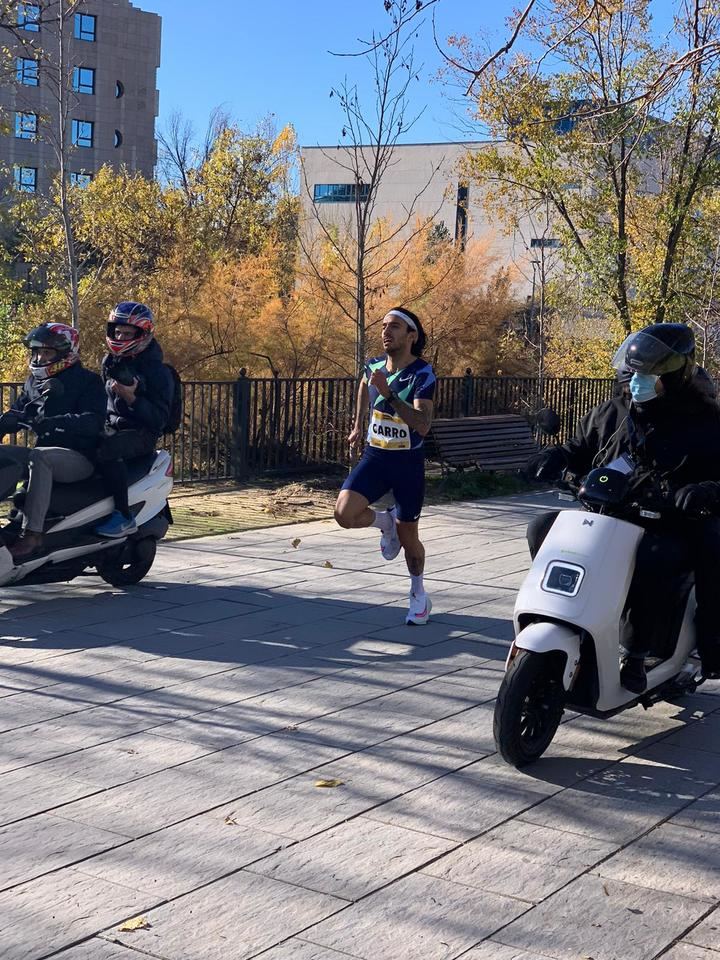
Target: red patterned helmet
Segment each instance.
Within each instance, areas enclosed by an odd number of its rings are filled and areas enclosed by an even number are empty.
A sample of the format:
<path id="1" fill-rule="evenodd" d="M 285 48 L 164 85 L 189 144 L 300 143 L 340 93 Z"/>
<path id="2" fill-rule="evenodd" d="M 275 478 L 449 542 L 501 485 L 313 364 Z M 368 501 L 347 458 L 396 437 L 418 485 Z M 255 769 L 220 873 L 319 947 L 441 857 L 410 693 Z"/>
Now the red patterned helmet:
<path id="1" fill-rule="evenodd" d="M 74 327 L 61 323 L 51 323 L 39 326 L 29 332 L 23 341 L 24 346 L 31 352 L 29 367 L 32 374 L 40 379 L 45 379 L 54 375 L 71 366 L 79 360 L 79 333 Z M 53 350 L 56 355 L 48 362 L 42 362 L 36 352 L 40 350 Z"/>
<path id="2" fill-rule="evenodd" d="M 107 326 L 106 341 L 109 351 L 116 356 L 130 356 L 137 355 L 145 349 L 154 337 L 155 326 L 152 311 L 146 305 L 136 302 L 126 301 L 117 304 L 110 314 Z M 117 327 L 133 328 L 134 334 L 131 339 L 120 338 L 117 334 Z"/>

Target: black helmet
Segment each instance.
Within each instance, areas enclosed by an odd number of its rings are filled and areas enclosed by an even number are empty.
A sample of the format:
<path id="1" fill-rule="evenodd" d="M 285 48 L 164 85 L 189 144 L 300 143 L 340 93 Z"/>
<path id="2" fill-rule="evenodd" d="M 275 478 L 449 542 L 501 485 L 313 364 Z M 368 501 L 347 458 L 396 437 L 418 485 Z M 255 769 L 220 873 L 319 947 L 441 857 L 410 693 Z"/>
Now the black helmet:
<path id="1" fill-rule="evenodd" d="M 75 363 L 79 360 L 79 333 L 75 328 L 63 323 L 50 323 L 38 326 L 29 332 L 23 340 L 23 344 L 31 353 L 29 365 L 31 371 L 36 377 L 43 379 L 53 376 Z M 55 351 L 55 357 L 48 363 L 42 363 L 37 357 L 36 350 L 50 349 Z"/>
<path id="2" fill-rule="evenodd" d="M 683 385 L 690 380 L 694 372 L 695 340 L 693 332 L 687 325 L 680 323 L 664 323 L 651 325 L 627 337 L 613 358 L 613 366 L 619 372 L 624 368 L 634 373 L 657 376 L 661 378 L 665 388 Z"/>
<path id="3" fill-rule="evenodd" d="M 621 385 L 629 383 L 632 378 L 634 372 L 631 368 L 624 364 L 617 368 L 616 369 L 616 382 Z"/>

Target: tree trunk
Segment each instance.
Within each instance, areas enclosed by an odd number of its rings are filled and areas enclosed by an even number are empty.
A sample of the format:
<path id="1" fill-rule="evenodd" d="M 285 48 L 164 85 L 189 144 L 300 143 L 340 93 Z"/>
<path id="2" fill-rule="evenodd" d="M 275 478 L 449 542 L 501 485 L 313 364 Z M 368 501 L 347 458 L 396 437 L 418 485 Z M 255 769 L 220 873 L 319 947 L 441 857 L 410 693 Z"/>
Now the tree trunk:
<path id="1" fill-rule="evenodd" d="M 355 348 L 355 363 L 356 375 L 359 380 L 362 373 L 366 359 L 366 333 L 365 300 L 366 295 L 365 284 L 365 260 L 364 237 L 358 236 L 358 248 L 356 282 L 356 325 Z"/>
<path id="2" fill-rule="evenodd" d="M 67 134 L 68 96 L 66 70 L 67 61 L 65 47 L 65 29 L 67 17 L 64 11 L 64 0 L 60 0 L 58 7 L 58 148 L 57 149 L 59 168 L 60 209 L 65 241 L 67 275 L 70 289 L 71 323 L 74 328 L 79 329 L 79 300 L 77 254 L 68 195 L 67 174 Z"/>

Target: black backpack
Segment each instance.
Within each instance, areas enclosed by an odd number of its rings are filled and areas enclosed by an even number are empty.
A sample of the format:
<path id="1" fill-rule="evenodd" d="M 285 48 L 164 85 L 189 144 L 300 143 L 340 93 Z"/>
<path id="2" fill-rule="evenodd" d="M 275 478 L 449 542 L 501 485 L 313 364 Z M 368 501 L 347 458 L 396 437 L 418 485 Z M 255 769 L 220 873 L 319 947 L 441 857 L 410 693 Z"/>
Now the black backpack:
<path id="1" fill-rule="evenodd" d="M 173 383 L 173 391 L 165 433 L 174 433 L 179 429 L 183 422 L 183 385 L 178 373 L 172 365 L 166 363 L 164 364 L 170 375 Z"/>

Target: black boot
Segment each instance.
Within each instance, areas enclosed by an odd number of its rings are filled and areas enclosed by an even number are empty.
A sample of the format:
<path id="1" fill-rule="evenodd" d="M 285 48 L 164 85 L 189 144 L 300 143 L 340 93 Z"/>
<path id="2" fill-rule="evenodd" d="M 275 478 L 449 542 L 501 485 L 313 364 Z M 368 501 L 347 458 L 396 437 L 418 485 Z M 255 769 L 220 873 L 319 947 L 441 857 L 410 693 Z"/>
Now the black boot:
<path id="1" fill-rule="evenodd" d="M 702 677 L 706 680 L 720 679 L 720 653 L 712 655 L 708 655 L 701 657 L 701 669 Z"/>
<path id="2" fill-rule="evenodd" d="M 716 679 L 720 678 L 720 638 L 714 637 L 709 638 L 703 637 L 699 641 L 697 651 L 700 657 L 701 663 L 701 672 L 704 679 Z"/>
<path id="3" fill-rule="evenodd" d="M 644 658 L 638 657 L 625 656 L 621 659 L 620 680 L 621 685 L 626 689 L 634 693 L 639 694 L 644 693 L 647 687 L 647 680 L 644 662 Z"/>

